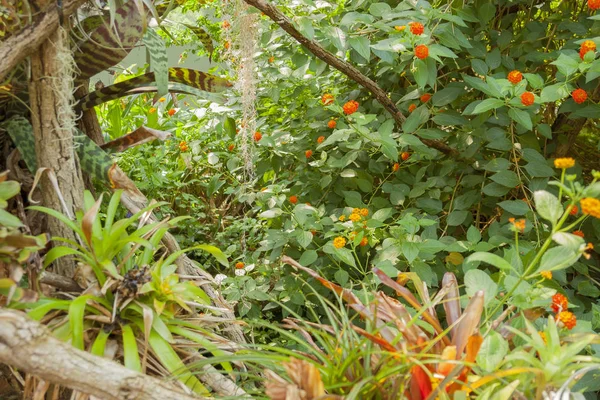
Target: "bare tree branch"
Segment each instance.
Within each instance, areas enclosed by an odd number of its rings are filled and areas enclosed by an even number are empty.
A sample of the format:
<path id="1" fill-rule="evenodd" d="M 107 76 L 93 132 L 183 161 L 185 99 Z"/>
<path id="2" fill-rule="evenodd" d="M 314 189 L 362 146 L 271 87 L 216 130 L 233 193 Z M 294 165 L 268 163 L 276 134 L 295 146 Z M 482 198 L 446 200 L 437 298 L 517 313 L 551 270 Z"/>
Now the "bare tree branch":
<path id="1" fill-rule="evenodd" d="M 53 337 L 47 328 L 29 319 L 22 313 L 11 310 L 0 310 L 0 362 L 16 367 L 49 382 L 56 383 L 105 400 L 198 400 L 203 398 L 187 395 L 171 384 L 149 376 L 138 373 L 112 361 L 77 349 Z"/>
<path id="2" fill-rule="evenodd" d="M 52 2 L 53 6 L 39 13 L 39 16 L 31 23 L 1 43 L 0 50 L 0 81 L 1 83 L 12 70 L 23 60 L 34 52 L 52 33 L 56 31 L 59 25 L 59 11 L 66 17 L 75 12 L 86 0 L 65 0 L 62 5 L 62 11 L 60 11 L 56 4 Z"/>
<path id="3" fill-rule="evenodd" d="M 338 70 L 371 92 L 373 96 L 392 116 L 399 127 L 406 119 L 390 98 L 387 93 L 372 80 L 363 74 L 351 64 L 337 57 L 326 50 L 316 42 L 310 40 L 300 33 L 294 26 L 291 20 L 287 17 L 273 5 L 264 0 L 243 0 L 248 4 L 255 7 L 260 10 L 269 17 L 302 45 L 316 56 L 334 68 Z M 448 155 L 458 157 L 458 152 L 442 142 L 435 140 L 425 139 L 419 138 L 423 143 L 429 147 L 434 148 Z"/>

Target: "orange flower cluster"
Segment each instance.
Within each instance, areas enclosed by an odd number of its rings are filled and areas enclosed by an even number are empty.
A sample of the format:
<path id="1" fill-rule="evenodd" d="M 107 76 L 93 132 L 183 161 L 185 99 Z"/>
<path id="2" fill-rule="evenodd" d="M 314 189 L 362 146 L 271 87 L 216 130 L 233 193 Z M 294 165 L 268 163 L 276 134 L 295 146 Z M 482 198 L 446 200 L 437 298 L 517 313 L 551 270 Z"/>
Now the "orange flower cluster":
<path id="1" fill-rule="evenodd" d="M 317 143 L 320 144 L 325 140 L 325 136 L 319 136 L 317 139 Z"/>
<path id="2" fill-rule="evenodd" d="M 289 197 L 289 199 L 290 203 L 295 204 L 298 202 L 298 199 L 296 195 L 293 195 Z"/>
<path id="3" fill-rule="evenodd" d="M 524 92 L 521 96 L 521 103 L 525 106 L 529 106 L 533 105 L 535 100 L 534 95 L 533 93 L 529 92 Z"/>
<path id="4" fill-rule="evenodd" d="M 235 146 L 234 144 L 230 144 L 228 147 L 228 149 L 230 152 L 234 150 Z"/>
<path id="5" fill-rule="evenodd" d="M 420 101 L 424 103 L 428 102 L 431 98 L 432 97 L 431 94 L 427 93 L 426 93 L 422 95 L 421 94 Z"/>
<path id="6" fill-rule="evenodd" d="M 327 123 L 328 128 L 333 129 L 335 129 L 337 125 L 337 124 L 336 120 L 332 119 L 328 122 L 328 125 Z"/>
<path id="7" fill-rule="evenodd" d="M 158 110 L 154 107 L 151 107 L 149 110 L 149 114 L 152 114 L 156 112 Z"/>
<path id="8" fill-rule="evenodd" d="M 334 100 L 334 96 L 331 94 L 327 93 L 322 96 L 321 101 L 323 105 L 329 105 L 333 104 Z"/>
<path id="9" fill-rule="evenodd" d="M 179 144 L 179 148 L 181 152 L 186 152 L 190 149 L 189 148 L 187 144 L 186 141 L 181 141 Z"/>
<path id="10" fill-rule="evenodd" d="M 343 110 L 346 115 L 350 115 L 356 112 L 357 111 L 359 107 L 359 103 L 353 100 L 350 100 L 343 105 Z"/>
<path id="11" fill-rule="evenodd" d="M 231 26 L 229 22 L 230 21 L 225 20 L 224 22 L 223 20 L 222 27 L 223 29 L 227 29 Z"/>
<path id="12" fill-rule="evenodd" d="M 402 32 L 403 31 L 407 28 L 406 27 L 405 25 L 401 26 L 396 26 L 394 27 L 396 31 Z"/>
<path id="13" fill-rule="evenodd" d="M 394 163 L 392 167 L 393 172 L 397 172 L 399 170 L 400 166 L 400 164 L 398 163 Z"/>
<path id="14" fill-rule="evenodd" d="M 168 115 L 171 116 L 172 116 L 177 112 L 176 109 L 169 109 L 168 111 Z"/>
<path id="15" fill-rule="evenodd" d="M 584 238 L 585 235 L 584 234 L 581 230 L 576 230 L 572 232 L 572 234 L 579 237 Z"/>
<path id="16" fill-rule="evenodd" d="M 552 301 L 551 306 L 552 310 L 556 313 L 559 313 L 560 311 L 567 310 L 568 308 L 568 300 L 564 295 L 560 293 L 556 293 L 556 294 L 552 296 Z"/>
<path id="17" fill-rule="evenodd" d="M 411 33 L 415 34 L 416 35 L 420 35 L 424 33 L 424 25 L 418 22 L 412 22 L 410 23 L 409 24 Z"/>
<path id="18" fill-rule="evenodd" d="M 580 203 L 583 214 L 590 215 L 596 218 L 600 218 L 600 200 L 599 200 L 595 198 L 583 198 Z"/>
<path id="19" fill-rule="evenodd" d="M 305 152 L 305 156 L 307 159 L 311 158 L 313 154 L 312 150 L 306 150 Z"/>
<path id="20" fill-rule="evenodd" d="M 224 48 L 227 49 L 231 48 L 230 47 L 230 44 L 227 40 L 224 44 Z"/>
<path id="21" fill-rule="evenodd" d="M 275 61 L 275 57 L 273 56 L 271 56 L 268 60 L 269 63 L 273 63 Z"/>
<path id="22" fill-rule="evenodd" d="M 572 207 L 569 213 L 570 215 L 575 216 L 576 216 L 579 210 L 579 209 L 576 205 Z"/>
<path id="23" fill-rule="evenodd" d="M 415 56 L 420 59 L 422 60 L 427 58 L 429 54 L 429 51 L 427 46 L 425 45 L 419 45 L 415 47 Z"/>
<path id="24" fill-rule="evenodd" d="M 235 268 L 238 269 L 242 269 L 246 266 L 245 265 L 244 263 L 240 261 L 235 264 Z"/>
<path id="25" fill-rule="evenodd" d="M 588 0 L 588 6 L 590 10 L 595 10 L 600 9 L 600 0 Z"/>
<path id="26" fill-rule="evenodd" d="M 576 316 L 571 312 L 567 311 L 563 311 L 556 315 L 556 320 L 562 322 L 562 323 L 566 328 L 570 330 L 574 328 L 576 325 L 577 321 Z"/>
<path id="27" fill-rule="evenodd" d="M 413 103 L 414 104 L 410 104 L 409 108 L 408 106 L 408 111 L 411 113 L 418 107 Z"/>
<path id="28" fill-rule="evenodd" d="M 586 53 L 590 51 L 596 51 L 596 45 L 594 41 L 590 40 L 586 40 L 581 44 L 579 55 L 580 53 L 580 58 L 583 60 Z"/>
<path id="29" fill-rule="evenodd" d="M 368 243 L 368 239 L 365 237 L 363 237 L 360 243 L 360 246 L 363 247 L 367 245 Z"/>
<path id="30" fill-rule="evenodd" d="M 509 72 L 507 79 L 513 84 L 517 84 L 522 81 L 523 77 L 522 73 L 521 72 L 517 70 L 512 70 L 514 71 Z"/>
<path id="31" fill-rule="evenodd" d="M 578 88 L 571 93 L 571 95 L 573 99 L 577 104 L 581 104 L 585 102 L 587 100 L 588 96 L 586 91 L 580 88 Z"/>
<path id="32" fill-rule="evenodd" d="M 568 299 L 564 295 L 560 293 L 556 293 L 552 298 L 551 308 L 556 314 L 555 319 L 563 325 L 570 330 L 576 326 L 577 321 L 575 315 L 567 310 L 568 308 Z"/>
<path id="33" fill-rule="evenodd" d="M 554 160 L 554 164 L 555 168 L 563 169 L 567 169 L 573 167 L 575 164 L 575 160 L 572 158 L 558 158 Z"/>
<path id="34" fill-rule="evenodd" d="M 261 140 L 262 138 L 262 134 L 258 131 L 254 133 L 254 140 L 257 142 Z"/>
<path id="35" fill-rule="evenodd" d="M 511 218 L 513 217 L 509 218 L 509 222 L 514 226 L 516 230 L 520 231 L 522 233 L 524 232 L 526 225 L 526 221 L 525 219 L 515 220 L 515 218 Z"/>
<path id="36" fill-rule="evenodd" d="M 404 161 L 408 160 L 410 156 L 410 153 L 408 152 L 402 152 L 401 155 L 401 159 Z"/>
<path id="37" fill-rule="evenodd" d="M 333 240 L 333 244 L 335 248 L 339 249 L 344 247 L 346 243 L 346 239 L 340 236 L 338 236 Z"/>

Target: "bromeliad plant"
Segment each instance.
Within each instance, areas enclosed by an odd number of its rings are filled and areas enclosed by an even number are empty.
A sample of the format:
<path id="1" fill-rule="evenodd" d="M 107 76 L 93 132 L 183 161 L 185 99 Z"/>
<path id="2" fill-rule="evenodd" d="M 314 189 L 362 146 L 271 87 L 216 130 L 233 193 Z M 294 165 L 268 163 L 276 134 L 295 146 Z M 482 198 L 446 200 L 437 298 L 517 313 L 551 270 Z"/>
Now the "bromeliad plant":
<path id="1" fill-rule="evenodd" d="M 219 309 L 210 305 L 210 300 L 204 291 L 192 281 L 181 281 L 176 273 L 175 261 L 185 250 L 168 255 L 159 244 L 165 233 L 184 217 L 152 222 L 150 212 L 161 204 L 156 203 L 127 218 L 116 220 L 121 191 L 112 196 L 103 219 L 100 213 L 102 197 L 96 201 L 88 192 L 85 196 L 86 212 L 77 214 L 77 220 L 73 221 L 58 212 L 41 207 L 32 207 L 60 220 L 77 234 L 79 242 L 54 237 L 57 242 L 64 242 L 70 246 L 56 246 L 45 256 L 44 265 L 48 266 L 59 257 L 72 256 L 79 262 L 75 280 L 84 290 L 82 294 L 67 300 L 44 298 L 29 306 L 30 318 L 42 321 L 49 326 L 57 337 L 70 341 L 77 348 L 86 349 L 97 355 L 115 354 L 114 344 L 119 343 L 118 357 L 122 357 L 124 365 L 134 370 L 144 371 L 151 365 L 156 372 L 174 374 L 194 392 L 205 395 L 210 392 L 185 366 L 182 358 L 199 357 L 198 348 L 204 353 L 223 355 L 222 347 L 231 347 L 227 341 L 212 330 L 219 320 L 218 316 L 202 316 L 193 311 L 197 308 L 209 309 L 211 313 L 218 313 Z M 210 252 L 220 263 L 227 264 L 225 256 L 215 246 L 201 245 L 195 248 Z M 154 359 L 152 363 L 148 360 L 150 350 Z M 231 371 L 231 366 L 224 362 L 224 368 Z M 183 344 L 174 346 L 176 341 Z"/>
<path id="2" fill-rule="evenodd" d="M 423 399 L 443 393 L 453 393 L 460 389 L 469 376 L 483 339 L 479 332 L 479 325 L 484 303 L 484 292 L 479 290 L 470 300 L 465 308 L 461 309 L 458 285 L 453 273 L 446 274 L 441 290 L 432 297 L 423 283 L 416 274 L 410 273 L 403 275 L 401 283 L 394 281 L 376 267 L 373 272 L 389 290 L 396 293 L 404 302 L 399 301 L 383 291 L 359 293 L 341 287 L 285 256 L 282 260 L 305 272 L 345 300 L 364 322 L 359 322 L 353 317 L 342 312 L 342 316 L 335 315 L 328 304 L 326 308 L 331 325 L 318 324 L 296 319 L 287 319 L 287 328 L 296 329 L 308 343 L 302 347 L 302 351 L 310 350 L 310 355 L 301 352 L 291 357 L 311 361 L 322 381 L 318 395 L 325 395 L 325 389 L 330 393 L 365 399 L 406 397 L 410 399 Z M 271 379 L 267 384 L 267 393 L 274 399 L 284 399 L 279 394 L 284 386 L 294 386 L 307 391 L 306 382 L 299 382 L 297 374 L 289 374 L 292 384 L 270 372 Z M 447 328 L 443 328 L 436 307 L 443 303 Z M 413 281 L 420 299 L 411 293 L 404 285 L 409 279 Z M 296 368 L 293 363 L 286 366 L 288 370 Z"/>

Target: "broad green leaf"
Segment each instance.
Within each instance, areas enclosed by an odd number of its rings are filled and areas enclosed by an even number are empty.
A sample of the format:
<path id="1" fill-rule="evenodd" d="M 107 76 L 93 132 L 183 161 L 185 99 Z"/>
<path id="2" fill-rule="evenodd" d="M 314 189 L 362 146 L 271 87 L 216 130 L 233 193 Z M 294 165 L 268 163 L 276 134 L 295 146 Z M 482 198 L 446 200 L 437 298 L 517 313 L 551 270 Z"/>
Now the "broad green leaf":
<path id="1" fill-rule="evenodd" d="M 355 50 L 364 58 L 368 61 L 370 58 L 370 42 L 368 38 L 364 36 L 360 36 L 356 37 L 349 38 L 349 43 L 351 47 Z"/>
<path id="2" fill-rule="evenodd" d="M 514 188 L 516 186 L 520 184 L 520 180 L 515 172 L 508 170 L 504 170 L 498 172 L 490 177 L 491 180 L 497 183 L 506 187 Z"/>
<path id="3" fill-rule="evenodd" d="M 482 101 L 478 104 L 475 107 L 471 114 L 475 115 L 478 114 L 491 110 L 499 108 L 505 105 L 505 102 L 500 99 L 490 98 Z"/>
<path id="4" fill-rule="evenodd" d="M 84 350 L 84 320 L 86 304 L 92 297 L 91 295 L 81 295 L 72 301 L 68 311 L 70 330 L 72 337 L 72 346 L 80 350 Z"/>
<path id="5" fill-rule="evenodd" d="M 314 250 L 306 250 L 302 255 L 298 261 L 301 265 L 306 266 L 307 266 L 313 263 L 318 259 L 318 255 L 316 251 Z"/>
<path id="6" fill-rule="evenodd" d="M 536 209 L 541 217 L 551 222 L 552 225 L 554 226 L 563 213 L 563 208 L 559 201 L 557 197 L 546 191 L 540 190 L 534 192 L 533 196 Z"/>
<path id="7" fill-rule="evenodd" d="M 540 97 L 541 102 L 554 102 L 569 96 L 569 91 L 567 86 L 563 83 L 559 83 L 544 87 L 541 92 Z"/>
<path id="8" fill-rule="evenodd" d="M 429 75 L 428 64 L 424 61 L 419 59 L 414 62 L 414 72 L 413 72 L 415 80 L 419 88 L 424 88 L 427 83 Z"/>
<path id="9" fill-rule="evenodd" d="M 484 304 L 487 306 L 495 297 L 497 293 L 497 285 L 486 272 L 477 269 L 473 269 L 466 272 L 464 280 L 466 288 L 466 292 L 469 297 L 473 297 L 477 291 L 482 290 L 484 291 Z"/>
<path id="10" fill-rule="evenodd" d="M 199 249 L 207 252 L 213 256 L 219 263 L 226 267 L 229 267 L 229 263 L 227 257 L 218 247 L 212 245 L 208 245 L 204 244 L 206 245 L 199 245 L 194 247 L 194 249 Z"/>
<path id="11" fill-rule="evenodd" d="M 426 106 L 421 106 L 414 110 L 408 117 L 402 126 L 403 132 L 406 133 L 411 133 L 415 132 L 418 128 L 428 120 L 429 116 L 429 110 Z"/>
<path id="12" fill-rule="evenodd" d="M 564 75 L 568 77 L 577 71 L 579 66 L 579 61 L 562 53 L 558 56 L 558 59 L 550 63 L 551 64 L 557 66 L 558 70 Z"/>
<path id="13" fill-rule="evenodd" d="M 508 352 L 509 348 L 508 342 L 504 339 L 500 333 L 492 330 L 485 338 L 481 346 L 476 359 L 478 365 L 487 372 L 490 373 L 496 370 Z"/>
<path id="14" fill-rule="evenodd" d="M 138 372 L 142 372 L 141 364 L 139 356 L 137 344 L 135 336 L 133 331 L 131 325 L 125 324 L 121 325 L 123 342 L 124 362 L 125 367 Z"/>
<path id="15" fill-rule="evenodd" d="M 340 260 L 340 261 L 346 264 L 351 266 L 356 267 L 355 259 L 353 254 L 349 249 L 345 248 L 336 248 L 334 249 L 334 253 Z"/>
<path id="16" fill-rule="evenodd" d="M 558 246 L 548 250 L 542 257 L 538 271 L 551 271 L 564 269 L 574 264 L 580 257 L 581 253 L 576 252 L 565 246 Z"/>
<path id="17" fill-rule="evenodd" d="M 508 112 L 511 119 L 516 122 L 520 125 L 528 130 L 532 130 L 533 126 L 531 118 L 528 112 L 526 111 L 514 108 L 510 108 Z"/>
<path id="18" fill-rule="evenodd" d="M 499 203 L 498 204 L 500 207 L 512 214 L 518 216 L 524 215 L 530 210 L 528 204 L 521 200 L 507 200 Z"/>
<path id="19" fill-rule="evenodd" d="M 485 252 L 477 252 L 472 254 L 466 259 L 466 263 L 477 261 L 484 262 L 488 264 L 492 265 L 506 273 L 514 269 L 514 268 L 509 262 L 502 258 L 494 254 Z"/>
<path id="20" fill-rule="evenodd" d="M 470 213 L 469 211 L 463 210 L 457 210 L 450 212 L 447 218 L 447 222 L 448 226 L 457 226 L 462 224 Z"/>

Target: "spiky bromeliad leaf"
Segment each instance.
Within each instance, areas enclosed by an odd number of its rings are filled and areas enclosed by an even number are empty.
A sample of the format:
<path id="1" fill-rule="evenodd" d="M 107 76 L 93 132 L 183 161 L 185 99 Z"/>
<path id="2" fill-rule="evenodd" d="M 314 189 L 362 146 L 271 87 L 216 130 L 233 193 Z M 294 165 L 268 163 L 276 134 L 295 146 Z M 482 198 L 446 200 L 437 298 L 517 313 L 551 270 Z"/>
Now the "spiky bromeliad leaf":
<path id="1" fill-rule="evenodd" d="M 151 70 L 154 74 L 157 89 L 157 96 L 162 96 L 166 94 L 168 89 L 169 74 L 168 61 L 166 50 L 166 46 L 163 39 L 152 29 L 148 29 L 143 38 L 144 43 L 150 56 L 151 64 Z"/>
<path id="2" fill-rule="evenodd" d="M 77 49 L 74 54 L 74 59 L 81 74 L 77 77 L 78 82 L 85 80 L 102 71 L 117 64 L 126 57 L 143 35 L 146 29 L 146 19 L 143 13 L 143 7 L 138 0 L 129 0 L 114 12 L 114 26 L 111 27 L 110 16 L 104 17 L 102 23 L 76 45 Z"/>
<path id="3" fill-rule="evenodd" d="M 19 151 L 29 170 L 34 174 L 37 169 L 37 164 L 33 131 L 33 127 L 27 119 L 19 116 L 10 119 L 3 123 L 3 128 L 6 130 Z"/>
<path id="4" fill-rule="evenodd" d="M 212 39 L 209 33 L 201 27 L 197 27 L 186 24 L 183 24 L 195 34 L 203 45 L 205 49 L 209 54 L 209 61 L 212 61 L 212 56 L 214 51 L 214 47 Z"/>
<path id="5" fill-rule="evenodd" d="M 156 81 L 154 72 L 150 72 L 95 91 L 80 99 L 76 107 L 78 111 L 90 109 L 105 102 L 129 95 L 131 90 L 144 86 L 156 86 L 151 84 Z M 169 68 L 169 81 L 178 84 L 186 85 L 186 92 L 194 94 L 203 94 L 192 90 L 197 89 L 207 92 L 220 92 L 232 86 L 230 82 L 223 78 L 212 75 L 191 69 L 183 68 Z"/>
<path id="6" fill-rule="evenodd" d="M 106 180 L 108 176 L 108 170 L 112 166 L 113 162 L 109 155 L 105 152 L 80 130 L 77 130 L 74 139 L 74 146 L 81 163 L 82 169 L 88 173 L 93 177 L 100 180 Z M 29 121 L 22 117 L 14 117 L 4 123 L 3 126 L 9 134 L 19 151 L 29 170 L 34 174 L 37 170 L 37 164 L 33 129 Z"/>

